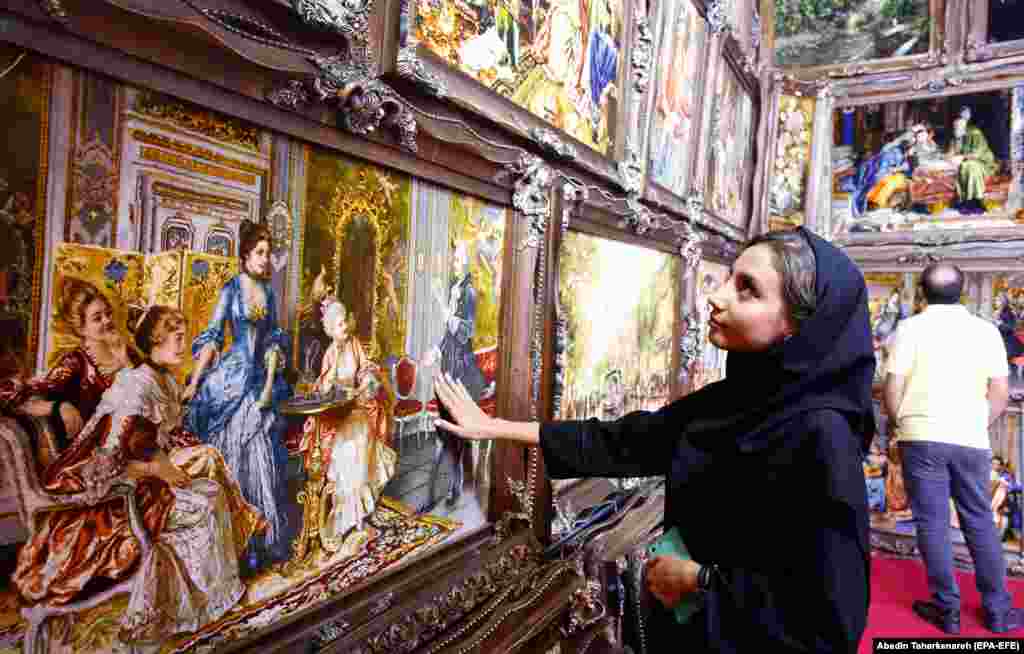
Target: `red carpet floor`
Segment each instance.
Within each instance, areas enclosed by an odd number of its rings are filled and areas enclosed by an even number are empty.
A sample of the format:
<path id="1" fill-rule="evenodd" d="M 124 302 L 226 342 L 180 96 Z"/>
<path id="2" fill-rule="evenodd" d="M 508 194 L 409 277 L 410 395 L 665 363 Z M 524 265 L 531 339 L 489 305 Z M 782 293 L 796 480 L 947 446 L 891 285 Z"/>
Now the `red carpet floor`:
<path id="1" fill-rule="evenodd" d="M 889 558 L 880 553 L 873 557 L 872 574 L 872 594 L 868 625 L 857 654 L 869 654 L 872 650 L 872 638 L 885 637 L 945 637 L 943 632 L 918 618 L 912 611 L 912 601 L 919 599 L 926 600 L 930 599 L 924 566 L 920 560 Z M 990 637 L 996 636 L 983 627 L 981 601 L 976 588 L 973 574 L 957 571 L 957 580 L 961 593 L 961 637 Z M 1011 578 L 1009 583 L 1015 606 L 1024 608 L 1024 579 Z M 1024 633 L 1023 629 L 1002 636 L 1022 638 Z"/>

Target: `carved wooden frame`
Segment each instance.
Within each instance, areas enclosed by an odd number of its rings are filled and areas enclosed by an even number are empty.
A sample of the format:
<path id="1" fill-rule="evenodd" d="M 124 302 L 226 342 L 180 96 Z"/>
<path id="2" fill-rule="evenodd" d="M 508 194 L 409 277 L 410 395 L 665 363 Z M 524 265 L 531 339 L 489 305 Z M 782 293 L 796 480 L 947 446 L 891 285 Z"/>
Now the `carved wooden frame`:
<path id="1" fill-rule="evenodd" d="M 623 36 L 616 84 L 620 92 L 616 110 L 610 118 L 614 123 L 616 138 L 607 154 L 600 153 L 453 67 L 423 45 L 403 28 L 413 24 L 414 0 L 379 0 L 374 19 L 379 27 L 379 72 L 387 78 L 403 81 L 434 97 L 447 99 L 453 104 L 502 128 L 509 133 L 527 141 L 547 157 L 573 163 L 595 177 L 613 183 L 628 192 L 642 181 L 637 172 L 628 166 L 632 134 L 628 118 L 638 105 L 640 93 L 635 89 L 636 64 L 623 54 L 631 52 L 633 43 L 643 40 L 636 33 L 637 17 L 643 5 L 643 0 L 623 0 L 622 31 Z"/>
<path id="2" fill-rule="evenodd" d="M 949 46 L 962 42 L 966 7 L 971 0 L 929 0 L 930 16 L 929 47 L 928 52 L 921 54 L 887 58 L 855 63 L 799 67 L 789 66 L 778 66 L 775 62 L 775 38 L 774 25 L 776 0 L 761 0 L 760 14 L 764 34 L 762 43 L 764 64 L 768 67 L 781 70 L 800 79 L 818 79 L 826 77 L 839 79 L 868 74 L 910 69 L 928 68 L 949 62 L 953 53 L 959 51 Z"/>
<path id="3" fill-rule="evenodd" d="M 559 183 L 555 211 L 558 221 L 553 220 L 546 236 L 550 245 L 547 265 L 550 271 L 546 288 L 540 290 L 541 306 L 545 328 L 543 334 L 544 372 L 539 385 L 541 392 L 539 400 L 541 420 L 556 420 L 562 417 L 559 409 L 564 391 L 564 379 L 567 332 L 558 297 L 560 282 L 559 267 L 561 246 L 569 231 L 631 244 L 680 257 L 680 273 L 676 281 L 676 303 L 672 342 L 681 344 L 686 282 L 701 255 L 701 248 L 707 237 L 691 226 L 690 222 L 674 223 L 663 217 L 651 214 L 654 221 L 651 227 L 638 230 L 636 224 L 630 222 L 635 214 L 631 198 L 621 199 L 612 198 L 572 177 L 563 176 Z M 672 347 L 669 396 L 675 399 L 682 392 L 678 372 L 683 353 L 680 348 Z M 550 485 L 544 483 L 538 498 L 546 510 L 546 537 L 550 537 L 551 522 L 556 511 Z"/>
<path id="4" fill-rule="evenodd" d="M 648 169 L 651 161 L 652 133 L 655 127 L 655 105 L 662 76 L 667 72 L 657 67 L 658 56 L 665 44 L 661 43 L 661 35 L 664 30 L 664 23 L 668 18 L 668 10 L 673 6 L 673 2 L 655 0 L 652 4 L 649 21 L 653 55 L 651 63 L 653 69 L 648 76 L 650 82 L 646 86 L 643 106 L 646 119 L 640 129 L 642 136 L 640 157 L 645 180 L 644 199 L 658 207 L 684 215 L 688 213 L 686 199 L 693 187 L 700 160 L 697 154 L 701 149 L 703 129 L 709 82 L 713 80 L 713 62 L 720 51 L 724 32 L 713 27 L 708 21 L 706 11 L 699 0 L 692 0 L 693 7 L 704 18 L 704 51 L 699 71 L 694 81 L 695 97 L 695 117 L 692 121 L 690 137 L 693 145 L 688 164 L 687 177 L 682 195 L 678 196 L 651 178 Z"/>
<path id="5" fill-rule="evenodd" d="M 1011 57 L 1015 59 L 1024 58 L 1024 39 L 1001 42 L 994 42 L 990 41 L 989 24 L 989 3 L 994 0 L 987 0 L 983 2 L 976 2 L 971 4 L 966 13 L 967 33 L 965 51 L 965 60 L 969 62 L 983 62 L 993 59 Z"/>

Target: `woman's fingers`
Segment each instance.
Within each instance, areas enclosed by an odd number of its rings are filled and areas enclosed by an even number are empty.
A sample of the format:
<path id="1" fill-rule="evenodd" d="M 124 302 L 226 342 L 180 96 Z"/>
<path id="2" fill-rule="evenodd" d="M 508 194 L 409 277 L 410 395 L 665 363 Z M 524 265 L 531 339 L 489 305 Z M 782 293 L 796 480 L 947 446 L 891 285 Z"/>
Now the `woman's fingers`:
<path id="1" fill-rule="evenodd" d="M 458 391 L 463 400 L 464 401 L 474 405 L 475 407 L 475 402 L 461 381 L 457 381 L 457 387 Z"/>
<path id="2" fill-rule="evenodd" d="M 448 385 L 447 380 L 440 376 L 435 378 L 435 389 L 441 401 L 450 412 L 457 413 L 456 401 L 456 397 L 450 386 Z"/>
<path id="3" fill-rule="evenodd" d="M 438 429 L 442 429 L 463 438 L 467 438 L 471 439 L 475 437 L 475 432 L 466 429 L 460 425 L 446 421 L 442 419 L 437 419 L 434 424 Z"/>

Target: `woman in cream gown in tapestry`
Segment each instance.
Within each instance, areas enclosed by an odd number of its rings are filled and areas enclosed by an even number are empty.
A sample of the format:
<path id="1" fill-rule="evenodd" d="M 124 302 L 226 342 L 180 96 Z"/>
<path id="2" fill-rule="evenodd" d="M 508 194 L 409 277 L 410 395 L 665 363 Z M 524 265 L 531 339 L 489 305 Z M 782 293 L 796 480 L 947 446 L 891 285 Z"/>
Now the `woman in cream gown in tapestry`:
<path id="1" fill-rule="evenodd" d="M 315 437 L 319 437 L 322 462 L 329 486 L 333 486 L 331 511 L 327 519 L 328 539 L 340 542 L 352 529 L 361 530 L 367 517 L 373 513 L 383 488 L 395 474 L 398 455 L 388 444 L 390 418 L 393 401 L 376 365 L 369 360 L 358 338 L 350 330 L 349 317 L 343 304 L 335 298 L 329 297 L 323 301 L 323 327 L 333 341 L 324 355 L 316 390 L 322 394 L 343 391 L 355 398 L 352 405 L 335 413 L 326 413 L 307 419 L 300 449 L 310 455 Z"/>
<path id="2" fill-rule="evenodd" d="M 145 557 L 131 530 L 125 504 L 114 502 L 44 514 L 30 541 L 20 549 L 13 582 L 26 602 L 65 603 L 79 599 L 96 582 L 119 582 L 138 571 L 120 627 L 120 640 L 135 645 L 156 645 L 178 633 L 193 632 L 222 617 L 241 599 L 245 589 L 239 578 L 239 559 L 253 534 L 266 528 L 266 521 L 243 497 L 238 484 L 218 451 L 181 429 L 182 408 L 181 391 L 171 370 L 182 362 L 187 351 L 184 317 L 175 309 L 154 306 L 142 320 L 135 339 L 147 362 L 121 371 L 104 394 L 94 414 L 65 452 L 41 473 L 46 490 L 53 493 L 86 492 L 99 499 L 107 496 L 115 482 L 131 482 L 144 526 L 154 545 Z"/>

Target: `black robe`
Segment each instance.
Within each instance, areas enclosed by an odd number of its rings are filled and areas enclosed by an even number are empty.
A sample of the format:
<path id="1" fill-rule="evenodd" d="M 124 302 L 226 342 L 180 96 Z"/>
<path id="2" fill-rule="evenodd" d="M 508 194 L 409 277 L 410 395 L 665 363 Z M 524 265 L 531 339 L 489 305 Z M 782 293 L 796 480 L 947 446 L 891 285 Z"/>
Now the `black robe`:
<path id="1" fill-rule="evenodd" d="M 666 528 L 677 527 L 696 562 L 720 567 L 704 609 L 684 627 L 666 619 L 658 623 L 680 650 L 724 652 L 855 652 L 868 619 L 870 560 L 867 499 L 861 461 L 875 429 L 870 391 L 874 362 L 864 279 L 845 254 L 803 229 L 815 253 L 817 308 L 792 338 L 762 354 L 729 353 L 726 378 L 654 412 L 634 412 L 610 423 L 595 420 L 548 423 L 541 426 L 540 441 L 548 474 L 554 479 L 587 476 L 628 477 L 666 475 Z"/>

